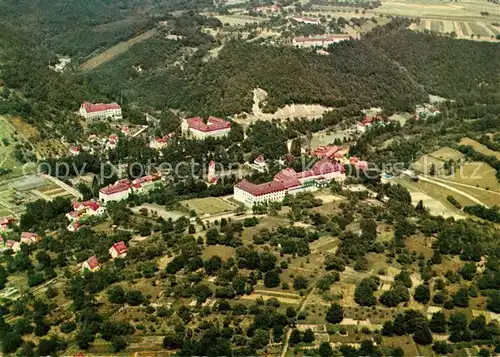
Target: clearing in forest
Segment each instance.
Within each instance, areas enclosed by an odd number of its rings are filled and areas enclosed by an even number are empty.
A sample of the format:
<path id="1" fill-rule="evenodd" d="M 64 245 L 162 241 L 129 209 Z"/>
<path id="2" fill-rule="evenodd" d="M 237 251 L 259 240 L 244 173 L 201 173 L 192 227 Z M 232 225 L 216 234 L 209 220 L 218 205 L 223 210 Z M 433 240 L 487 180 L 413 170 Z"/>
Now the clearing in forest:
<path id="1" fill-rule="evenodd" d="M 152 29 L 127 41 L 121 42 L 113 46 L 101 53 L 93 57 L 81 65 L 80 69 L 84 71 L 89 71 L 94 69 L 109 61 L 115 57 L 129 50 L 132 46 L 136 44 L 152 37 L 157 33 L 157 29 Z"/>

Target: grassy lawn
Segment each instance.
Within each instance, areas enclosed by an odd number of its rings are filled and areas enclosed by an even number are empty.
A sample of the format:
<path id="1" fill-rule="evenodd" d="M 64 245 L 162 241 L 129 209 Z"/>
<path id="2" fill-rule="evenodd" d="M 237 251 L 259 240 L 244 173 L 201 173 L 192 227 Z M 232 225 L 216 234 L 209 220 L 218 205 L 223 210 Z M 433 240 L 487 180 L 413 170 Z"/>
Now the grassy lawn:
<path id="1" fill-rule="evenodd" d="M 215 214 L 232 211 L 236 207 L 219 198 L 211 197 L 206 198 L 194 199 L 183 201 L 182 204 L 186 209 L 190 210 L 194 210 L 197 214 L 202 216 L 206 214 Z"/>
<path id="2" fill-rule="evenodd" d="M 235 248 L 226 246 L 216 245 L 211 245 L 204 248 L 202 253 L 202 257 L 205 261 L 211 257 L 216 255 L 220 257 L 225 261 L 230 258 L 235 256 Z"/>
<path id="3" fill-rule="evenodd" d="M 452 159 L 455 161 L 457 161 L 465 156 L 458 150 L 453 149 L 449 147 L 443 147 L 439 149 L 430 154 L 429 155 L 435 158 L 445 161 Z"/>

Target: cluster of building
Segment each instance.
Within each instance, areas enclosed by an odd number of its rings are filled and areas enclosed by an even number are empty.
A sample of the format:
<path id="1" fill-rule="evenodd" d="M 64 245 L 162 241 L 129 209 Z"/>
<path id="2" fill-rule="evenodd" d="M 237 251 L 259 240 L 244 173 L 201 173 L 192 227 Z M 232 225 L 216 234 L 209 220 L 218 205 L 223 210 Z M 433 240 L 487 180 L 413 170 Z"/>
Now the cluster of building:
<path id="1" fill-rule="evenodd" d="M 162 137 L 158 137 L 154 138 L 150 141 L 149 147 L 156 150 L 160 150 L 167 146 L 169 142 L 175 135 L 175 133 L 173 132 Z"/>
<path id="2" fill-rule="evenodd" d="M 342 164 L 332 161 L 328 158 L 324 158 L 315 163 L 310 170 L 298 172 L 290 168 L 284 169 L 274 176 L 273 181 L 260 184 L 254 184 L 244 180 L 235 185 L 233 197 L 234 199 L 243 203 L 248 206 L 252 206 L 256 204 L 268 202 L 280 202 L 289 194 L 295 194 L 299 192 L 310 191 L 329 183 L 333 180 L 341 182 L 345 179 L 345 169 Z"/>
<path id="3" fill-rule="evenodd" d="M 88 102 L 84 102 L 81 106 L 79 110 L 79 114 L 86 119 L 87 122 L 92 123 L 108 119 L 117 120 L 122 120 L 122 111 L 120 106 L 116 103 L 110 103 L 106 104 L 102 103 L 98 103 L 96 104 Z"/>
<path id="4" fill-rule="evenodd" d="M 311 155 L 320 158 L 326 158 L 340 160 L 344 159 L 344 158 L 349 152 L 349 148 L 346 146 L 337 146 L 323 145 L 315 148 L 311 153 Z"/>
<path id="5" fill-rule="evenodd" d="M 208 137 L 222 137 L 228 135 L 231 129 L 231 123 L 223 119 L 211 116 L 206 120 L 206 121 L 199 117 L 183 119 L 181 126 L 182 133 L 186 136 L 191 137 L 197 139 L 204 139 Z"/>
<path id="6" fill-rule="evenodd" d="M 100 189 L 99 194 L 99 200 L 104 203 L 111 201 L 120 201 L 128 198 L 132 192 L 139 193 L 150 187 L 162 179 L 159 175 L 147 175 L 132 181 L 125 179 L 120 180 L 112 184 Z"/>
<path id="7" fill-rule="evenodd" d="M 365 116 L 365 117 L 362 121 L 358 122 L 356 128 L 358 132 L 363 133 L 367 130 L 366 129 L 374 125 L 385 125 L 387 121 L 383 118 L 379 116 Z"/>
<path id="8" fill-rule="evenodd" d="M 72 204 L 73 210 L 66 214 L 66 216 L 70 222 L 67 228 L 69 231 L 74 232 L 78 231 L 85 223 L 90 217 L 97 217 L 102 216 L 105 212 L 105 208 L 97 202 L 93 200 L 89 200 L 82 202 L 74 201 Z"/>
<path id="9" fill-rule="evenodd" d="M 352 40 L 353 38 L 352 36 L 345 34 L 332 34 L 330 35 L 317 36 L 305 37 L 296 37 L 292 40 L 292 44 L 297 47 L 303 48 L 318 47 L 326 47 L 331 44 L 337 43 L 348 40 Z"/>
<path id="10" fill-rule="evenodd" d="M 118 258 L 122 258 L 126 257 L 128 249 L 126 245 L 123 241 L 119 241 L 111 246 L 108 251 L 112 259 Z M 95 272 L 101 269 L 101 266 L 96 256 L 94 255 L 82 263 L 82 272 L 85 271 Z"/>
<path id="11" fill-rule="evenodd" d="M 415 114 L 416 120 L 425 120 L 429 118 L 431 118 L 441 113 L 440 112 L 437 108 L 436 108 L 429 104 L 425 104 L 423 105 L 417 105 L 415 110 Z"/>
<path id="12" fill-rule="evenodd" d="M 7 239 L 4 243 L 4 240 L 2 236 L 0 236 L 0 244 L 4 244 L 7 248 L 11 249 L 15 252 L 17 252 L 21 250 L 21 245 L 23 244 L 30 245 L 38 243 L 41 239 L 41 238 L 38 234 L 29 232 L 22 232 L 20 236 L 20 241 L 8 240 Z"/>

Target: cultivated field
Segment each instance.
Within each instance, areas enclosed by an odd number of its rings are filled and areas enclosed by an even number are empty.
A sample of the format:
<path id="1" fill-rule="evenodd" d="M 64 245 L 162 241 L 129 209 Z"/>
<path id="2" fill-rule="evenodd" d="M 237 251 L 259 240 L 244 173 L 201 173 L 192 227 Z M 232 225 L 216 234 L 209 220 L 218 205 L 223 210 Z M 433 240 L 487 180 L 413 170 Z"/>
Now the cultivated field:
<path id="1" fill-rule="evenodd" d="M 382 0 L 382 6 L 375 9 L 375 13 L 379 15 L 382 14 L 412 17 L 439 19 L 478 20 L 490 21 L 498 15 L 498 8 L 495 4 L 480 0 L 468 0 L 457 2 L 452 2 L 437 0 Z M 482 16 L 480 12 L 488 12 L 490 16 Z"/>
<path id="2" fill-rule="evenodd" d="M 157 33 L 157 29 L 152 29 L 127 41 L 122 42 L 112 47 L 83 63 L 80 67 L 83 71 L 87 71 L 92 70 L 96 68 L 109 61 L 115 57 L 129 50 L 132 46 L 136 44 L 152 37 Z"/>
<path id="3" fill-rule="evenodd" d="M 233 211 L 236 207 L 226 201 L 219 198 L 209 197 L 205 198 L 187 200 L 182 202 L 182 204 L 185 208 L 189 210 L 193 210 L 199 215 L 212 214 L 216 214 L 226 212 Z"/>
<path id="4" fill-rule="evenodd" d="M 454 32 L 458 38 L 465 39 L 496 41 L 495 36 L 500 33 L 500 28 L 492 24 L 498 22 L 498 5 L 486 1 L 474 0 L 469 0 L 458 2 L 452 2 L 436 0 L 390 0 L 386 1 L 382 1 L 382 6 L 374 11 L 379 15 L 385 15 L 404 16 L 412 18 L 420 18 L 419 22 L 412 25 L 409 29 L 421 31 L 429 31 L 441 33 L 450 33 Z"/>

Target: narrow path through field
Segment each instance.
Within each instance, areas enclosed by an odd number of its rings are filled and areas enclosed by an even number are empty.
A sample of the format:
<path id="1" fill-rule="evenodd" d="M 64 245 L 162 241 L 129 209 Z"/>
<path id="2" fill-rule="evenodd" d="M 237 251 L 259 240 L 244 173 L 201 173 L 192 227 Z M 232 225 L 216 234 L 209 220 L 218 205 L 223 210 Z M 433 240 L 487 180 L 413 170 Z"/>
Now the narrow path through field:
<path id="1" fill-rule="evenodd" d="M 500 192 L 489 190 L 488 190 L 478 187 L 472 185 L 455 182 L 451 182 L 441 178 L 433 177 L 432 180 L 435 180 L 455 185 L 471 188 L 477 190 L 484 191 L 486 192 L 495 194 L 500 196 Z"/>
<path id="2" fill-rule="evenodd" d="M 303 311 L 308 303 L 310 298 L 314 293 L 316 289 L 315 285 L 309 292 L 301 303 L 299 308 L 297 312 L 297 315 Z M 289 341 L 292 330 L 293 329 L 289 327 L 286 333 L 282 351 L 281 356 L 281 357 L 285 357 L 289 346 Z M 312 283 L 315 284 L 315 282 Z"/>
<path id="3" fill-rule="evenodd" d="M 481 201 L 475 197 L 463 191 L 442 182 L 433 180 L 428 177 L 424 176 L 419 176 L 419 179 L 423 181 L 427 182 L 446 188 L 451 191 L 455 192 L 461 195 L 482 206 L 489 207 Z"/>

